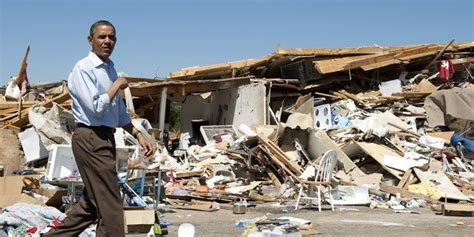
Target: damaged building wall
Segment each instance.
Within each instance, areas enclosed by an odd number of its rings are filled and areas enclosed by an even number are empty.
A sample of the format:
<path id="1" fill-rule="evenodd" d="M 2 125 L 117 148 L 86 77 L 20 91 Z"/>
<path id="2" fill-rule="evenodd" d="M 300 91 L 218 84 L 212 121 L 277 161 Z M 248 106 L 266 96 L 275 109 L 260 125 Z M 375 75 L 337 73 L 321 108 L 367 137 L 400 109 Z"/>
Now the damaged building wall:
<path id="1" fill-rule="evenodd" d="M 182 105 L 181 120 L 181 132 L 192 132 L 192 120 L 202 119 L 207 120 L 209 124 L 216 125 L 233 125 L 237 127 L 241 124 L 245 124 L 249 126 L 256 124 L 265 124 L 266 118 L 266 97 L 265 93 L 266 89 L 264 83 L 254 83 L 236 88 L 232 88 L 215 92 L 209 95 L 205 94 L 189 96 L 185 99 Z"/>

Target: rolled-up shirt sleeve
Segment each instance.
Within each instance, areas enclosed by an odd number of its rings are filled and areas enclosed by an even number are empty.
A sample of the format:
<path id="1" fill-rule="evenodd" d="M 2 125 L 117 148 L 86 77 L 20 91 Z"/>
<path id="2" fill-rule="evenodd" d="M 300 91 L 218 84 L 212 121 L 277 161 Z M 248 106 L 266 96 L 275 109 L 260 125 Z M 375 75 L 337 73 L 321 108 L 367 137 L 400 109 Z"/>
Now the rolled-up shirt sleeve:
<path id="1" fill-rule="evenodd" d="M 81 108 L 85 110 L 89 114 L 95 117 L 101 117 L 107 112 L 110 105 L 110 99 L 107 93 L 105 92 L 101 94 L 96 82 L 88 73 L 88 72 L 82 69 L 80 65 L 76 65 L 72 71 L 69 76 L 68 83 L 70 92 L 78 99 L 77 102 L 81 104 Z"/>

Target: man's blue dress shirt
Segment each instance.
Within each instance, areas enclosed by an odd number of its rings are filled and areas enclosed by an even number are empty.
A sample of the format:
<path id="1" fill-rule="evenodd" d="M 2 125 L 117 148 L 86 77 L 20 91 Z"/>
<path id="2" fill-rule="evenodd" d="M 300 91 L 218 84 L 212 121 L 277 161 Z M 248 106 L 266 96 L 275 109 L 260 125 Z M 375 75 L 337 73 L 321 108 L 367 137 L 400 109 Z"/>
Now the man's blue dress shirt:
<path id="1" fill-rule="evenodd" d="M 89 52 L 88 56 L 78 61 L 69 76 L 68 83 L 69 92 L 72 98 L 73 102 L 72 110 L 76 123 L 82 123 L 89 126 L 105 126 L 114 128 L 123 126 L 131 122 L 130 116 L 127 112 L 125 105 L 118 92 L 111 102 L 107 92 L 117 78 L 117 73 L 111 60 L 104 62 L 93 52 Z"/>

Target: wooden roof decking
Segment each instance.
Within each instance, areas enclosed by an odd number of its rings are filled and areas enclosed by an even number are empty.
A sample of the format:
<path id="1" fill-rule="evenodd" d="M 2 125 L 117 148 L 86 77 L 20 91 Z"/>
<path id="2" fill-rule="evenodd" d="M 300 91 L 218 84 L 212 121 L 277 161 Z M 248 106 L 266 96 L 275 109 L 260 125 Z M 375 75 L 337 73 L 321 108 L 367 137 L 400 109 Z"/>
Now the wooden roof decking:
<path id="1" fill-rule="evenodd" d="M 280 49 L 273 53 L 258 59 L 252 59 L 202 66 L 187 67 L 175 72 L 170 73 L 169 79 L 183 80 L 204 79 L 213 79 L 235 77 L 246 75 L 253 75 L 257 77 L 265 77 L 265 72 L 285 65 L 296 60 L 303 59 L 310 59 L 313 63 L 316 70 L 322 74 L 327 74 L 346 71 L 352 69 L 360 69 L 367 71 L 398 64 L 409 64 L 414 60 L 429 57 L 434 57 L 444 49 L 445 45 L 437 44 L 421 44 L 419 45 L 398 46 L 392 47 L 368 46 L 353 48 L 341 48 L 337 49 L 327 48 L 293 49 Z M 468 43 L 453 44 L 446 48 L 446 52 L 456 52 L 461 50 L 474 49 L 474 42 L 466 42 Z"/>
<path id="2" fill-rule="evenodd" d="M 238 78 L 231 78 L 215 80 L 191 80 L 187 81 L 173 80 L 164 80 L 152 82 L 140 82 L 129 85 L 133 96 L 141 96 L 156 95 L 160 95 L 162 90 L 166 87 L 168 92 L 166 93 L 174 93 L 178 94 L 183 95 L 190 93 L 200 93 L 209 92 L 231 88 L 234 88 L 243 85 L 250 84 L 252 77 L 242 77 Z M 139 77 L 134 79 L 138 81 Z M 127 80 L 129 79 L 127 76 Z"/>

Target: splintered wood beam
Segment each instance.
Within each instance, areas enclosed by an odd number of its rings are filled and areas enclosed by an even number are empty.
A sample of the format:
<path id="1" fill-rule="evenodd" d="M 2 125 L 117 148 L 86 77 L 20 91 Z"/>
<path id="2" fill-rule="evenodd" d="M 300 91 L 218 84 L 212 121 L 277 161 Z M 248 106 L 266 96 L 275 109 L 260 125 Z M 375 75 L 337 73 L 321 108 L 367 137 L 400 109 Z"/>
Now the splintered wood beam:
<path id="1" fill-rule="evenodd" d="M 438 52 L 442 47 L 438 45 L 423 45 L 421 46 L 412 47 L 404 49 L 398 49 L 390 54 L 386 54 L 387 56 L 382 55 L 380 56 L 375 56 L 375 60 L 372 62 L 364 64 L 364 62 L 362 61 L 358 63 L 363 70 L 367 71 L 396 64 L 400 64 L 404 61 L 409 61 L 409 60 L 423 57 L 427 56 L 432 55 Z"/>
<path id="2" fill-rule="evenodd" d="M 474 63 L 474 57 L 468 57 L 464 58 L 452 59 L 450 60 L 453 65 L 459 64 L 470 63 Z"/>
<path id="3" fill-rule="evenodd" d="M 16 101 L 14 102 L 0 102 L 0 110 L 6 109 L 10 109 L 15 108 L 13 109 L 18 109 L 18 102 Z M 42 102 L 38 101 L 23 101 L 22 104 L 23 108 L 30 107 L 35 104 L 38 104 Z"/>
<path id="4" fill-rule="evenodd" d="M 324 60 L 317 60 L 313 61 L 313 64 L 315 68 L 319 73 L 324 74 L 330 73 L 347 70 L 346 65 L 350 64 L 351 62 L 372 57 L 372 55 L 365 55 L 361 56 L 352 56 L 348 57 L 336 58 Z"/>
<path id="5" fill-rule="evenodd" d="M 188 93 L 200 93 L 209 92 L 231 88 L 240 87 L 238 86 L 249 84 L 251 77 L 244 77 L 240 78 L 230 78 L 226 79 L 206 80 L 179 81 L 166 81 L 134 86 L 131 87 L 132 96 L 134 96 L 160 95 L 164 87 L 168 88 L 168 94 L 173 94 L 175 93 L 184 95 Z"/>
<path id="6" fill-rule="evenodd" d="M 331 77 L 322 79 L 312 82 L 311 82 L 306 86 L 304 88 L 305 91 L 308 91 L 314 89 L 330 84 L 337 82 L 341 82 L 348 81 L 351 79 L 347 77 L 342 77 L 336 76 L 338 77 Z"/>
<path id="7" fill-rule="evenodd" d="M 267 149 L 275 155 L 271 157 L 277 159 L 278 159 L 279 162 L 283 164 L 287 168 L 297 176 L 301 175 L 304 170 L 300 166 L 289 159 L 279 146 L 266 137 L 262 135 L 257 136 L 260 142 L 262 142 Z"/>
<path id="8" fill-rule="evenodd" d="M 436 51 L 442 49 L 442 47 L 437 45 L 427 45 L 425 46 L 415 47 L 410 49 L 404 50 L 401 51 L 396 54 L 395 57 L 396 58 L 402 59 L 408 57 L 419 54 L 428 53 L 426 52 Z"/>
<path id="9" fill-rule="evenodd" d="M 395 53 L 387 53 L 389 54 L 376 55 L 372 55 L 369 57 L 363 58 L 359 60 L 355 60 L 345 65 L 343 69 L 346 70 L 357 68 L 368 65 L 372 64 L 376 64 L 389 60 L 393 59 Z"/>
<path id="10" fill-rule="evenodd" d="M 404 174 L 402 178 L 399 182 L 397 186 L 395 187 L 402 189 L 406 186 L 406 184 L 409 180 L 410 177 L 412 173 L 412 169 L 411 168 L 407 170 Z"/>
<path id="11" fill-rule="evenodd" d="M 437 55 L 435 57 L 425 68 L 429 68 L 435 61 L 436 63 L 436 61 L 447 49 L 454 41 L 456 39 L 452 39 Z"/>
<path id="12" fill-rule="evenodd" d="M 152 83 L 156 82 L 163 81 L 163 79 L 157 79 L 147 78 L 135 77 L 125 76 L 124 78 L 126 79 L 128 83 Z"/>
<path id="13" fill-rule="evenodd" d="M 22 104 L 23 100 L 20 96 L 19 98 L 18 103 L 18 118 L 21 119 L 22 113 L 21 115 L 22 109 Z"/>
<path id="14" fill-rule="evenodd" d="M 378 54 L 383 53 L 384 49 L 380 47 L 376 46 L 365 46 L 367 47 L 347 48 L 320 48 L 298 49 L 281 49 L 274 53 L 274 55 L 299 55 L 297 56 L 304 55 L 327 56 L 334 56 L 353 55 L 374 54 Z"/>
<path id="15" fill-rule="evenodd" d="M 384 61 L 379 62 L 372 64 L 370 64 L 362 66 L 361 67 L 364 71 L 368 71 L 383 67 L 395 64 L 397 64 L 401 63 L 401 60 L 397 59 L 393 58 L 395 59 L 391 59 Z"/>
<path id="16" fill-rule="evenodd" d="M 198 76 L 210 75 L 222 72 L 231 72 L 236 70 L 234 69 L 240 69 L 253 67 L 257 67 L 266 64 L 270 58 L 269 56 L 265 56 L 265 57 L 257 59 L 252 59 L 242 60 L 210 65 L 204 66 L 196 66 L 192 67 L 184 68 L 179 71 L 170 73 L 169 79 L 189 79 L 189 77 Z"/>
<path id="17" fill-rule="evenodd" d="M 28 116 L 24 116 L 20 118 L 15 116 L 15 118 L 2 118 L 5 119 L 11 119 L 10 121 L 6 122 L 7 123 L 1 127 L 4 128 L 9 125 L 11 126 L 20 127 L 20 128 L 28 124 L 29 120 Z M 58 104 L 61 104 L 70 99 L 70 95 L 66 92 L 53 98 L 53 99 L 47 101 L 39 104 L 41 105 L 48 108 L 52 107 L 53 103 L 54 102 Z M 22 114 L 28 114 L 29 108 L 26 108 L 21 111 Z"/>

